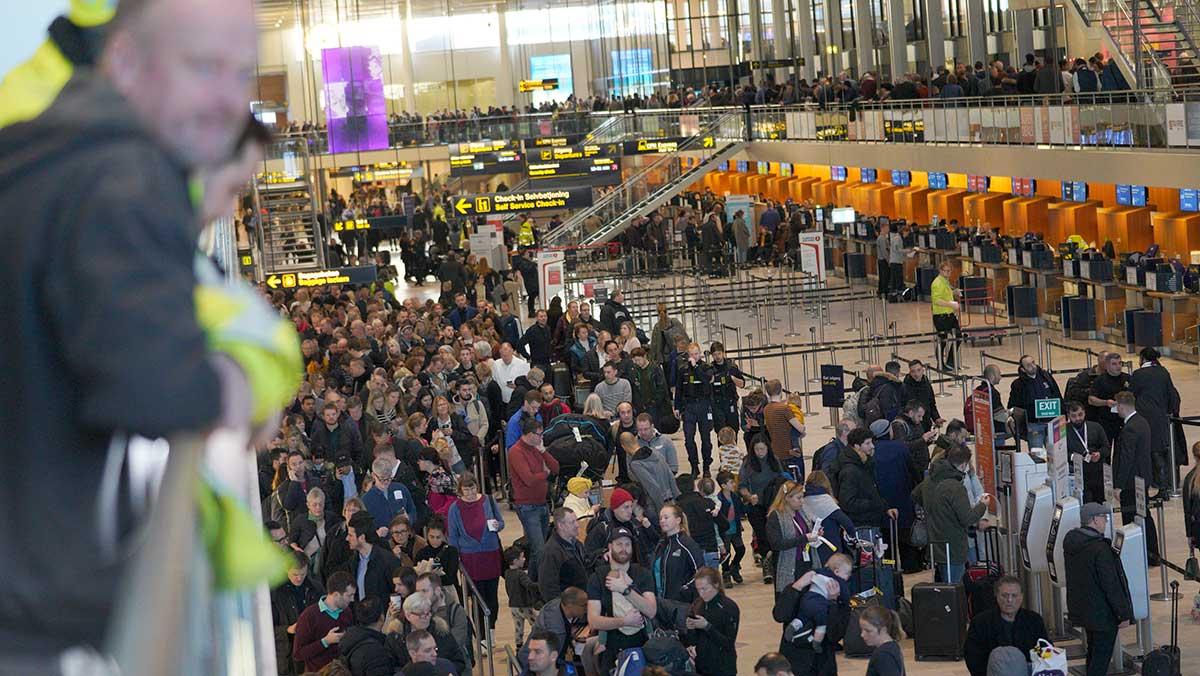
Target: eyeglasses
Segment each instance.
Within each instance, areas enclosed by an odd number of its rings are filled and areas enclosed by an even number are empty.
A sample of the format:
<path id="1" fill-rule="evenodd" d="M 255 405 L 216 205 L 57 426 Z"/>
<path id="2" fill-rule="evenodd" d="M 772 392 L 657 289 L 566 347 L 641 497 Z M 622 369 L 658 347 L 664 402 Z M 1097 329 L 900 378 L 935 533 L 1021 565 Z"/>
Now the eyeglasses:
<path id="1" fill-rule="evenodd" d="M 394 535 L 406 535 L 411 531 L 399 529 L 394 529 L 396 530 L 391 530 L 391 534 Z"/>

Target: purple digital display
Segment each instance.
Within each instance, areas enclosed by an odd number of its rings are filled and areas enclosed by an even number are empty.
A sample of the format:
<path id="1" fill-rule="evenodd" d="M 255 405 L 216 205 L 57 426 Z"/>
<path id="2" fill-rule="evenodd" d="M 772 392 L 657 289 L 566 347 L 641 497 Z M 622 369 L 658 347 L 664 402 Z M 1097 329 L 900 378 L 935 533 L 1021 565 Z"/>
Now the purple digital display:
<path id="1" fill-rule="evenodd" d="M 322 63 L 329 144 L 329 151 L 336 153 L 386 149 L 389 145 L 382 61 L 377 47 L 342 47 L 322 49 Z"/>

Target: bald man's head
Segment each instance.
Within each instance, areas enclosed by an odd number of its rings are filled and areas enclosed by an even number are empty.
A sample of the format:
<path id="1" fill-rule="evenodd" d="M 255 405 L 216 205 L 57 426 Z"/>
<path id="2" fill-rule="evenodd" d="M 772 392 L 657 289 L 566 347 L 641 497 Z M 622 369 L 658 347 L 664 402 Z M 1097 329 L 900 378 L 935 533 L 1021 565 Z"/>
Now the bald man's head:
<path id="1" fill-rule="evenodd" d="M 252 3 L 247 0 L 121 0 L 101 61 L 101 70 L 128 101 L 143 125 L 189 169 L 211 168 L 230 160 L 236 141 L 246 126 L 256 61 L 257 38 Z"/>

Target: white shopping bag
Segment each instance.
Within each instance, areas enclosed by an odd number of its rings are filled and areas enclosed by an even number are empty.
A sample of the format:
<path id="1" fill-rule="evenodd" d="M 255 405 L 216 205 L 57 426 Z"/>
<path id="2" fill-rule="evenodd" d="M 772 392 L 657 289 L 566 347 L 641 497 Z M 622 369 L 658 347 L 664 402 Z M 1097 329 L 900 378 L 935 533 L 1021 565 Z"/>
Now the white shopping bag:
<path id="1" fill-rule="evenodd" d="M 1068 672 L 1067 658 L 1065 650 L 1056 647 L 1045 639 L 1039 639 L 1036 647 L 1030 650 L 1030 658 L 1032 669 L 1032 676 L 1067 676 Z"/>

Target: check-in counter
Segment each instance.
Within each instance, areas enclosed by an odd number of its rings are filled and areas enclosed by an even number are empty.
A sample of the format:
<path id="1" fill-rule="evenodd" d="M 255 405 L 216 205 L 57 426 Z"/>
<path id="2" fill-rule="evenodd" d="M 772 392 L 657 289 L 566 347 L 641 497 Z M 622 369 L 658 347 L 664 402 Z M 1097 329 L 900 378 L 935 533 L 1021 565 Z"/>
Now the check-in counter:
<path id="1" fill-rule="evenodd" d="M 1002 233 L 1016 237 L 1023 236 L 1026 232 L 1045 233 L 1047 226 L 1047 209 L 1051 199 L 1044 197 L 1018 197 L 1008 199 L 1003 202 L 1004 224 Z"/>
<path id="2" fill-rule="evenodd" d="M 904 219 L 911 223 L 925 224 L 930 222 L 930 216 L 928 196 L 932 191 L 926 187 L 911 186 L 897 189 L 893 196 L 896 209 L 896 217 Z"/>
<path id="3" fill-rule="evenodd" d="M 1107 241 L 1112 241 L 1116 251 L 1144 251 L 1154 242 L 1154 234 L 1151 222 L 1151 210 L 1147 207 L 1133 207 L 1118 206 L 1114 207 L 1101 207 L 1096 210 L 1097 230 L 1096 242 L 1100 245 Z"/>
<path id="4" fill-rule="evenodd" d="M 1004 221 L 1003 203 L 1009 196 L 1002 193 L 974 193 L 963 199 L 965 219 L 968 224 L 980 223 L 989 225 L 997 231 L 1003 231 Z"/>
<path id="5" fill-rule="evenodd" d="M 947 222 L 951 220 L 957 220 L 961 224 L 966 224 L 963 202 L 968 193 L 964 190 L 954 189 L 936 190 L 930 192 L 927 197 L 928 210 L 931 218 L 936 214 L 940 221 Z"/>
<path id="6" fill-rule="evenodd" d="M 1097 228 L 1096 211 L 1101 204 L 1095 201 L 1083 202 L 1070 202 L 1060 201 L 1049 204 L 1047 210 L 1047 230 L 1045 236 L 1045 242 L 1065 242 L 1070 235 L 1077 234 L 1084 238 L 1089 243 L 1097 240 Z"/>
<path id="7" fill-rule="evenodd" d="M 1180 212 L 1154 212 L 1151 217 L 1154 241 L 1160 245 L 1160 251 L 1167 256 L 1179 255 L 1185 263 L 1190 261 L 1190 251 L 1200 250 L 1200 213 Z"/>

